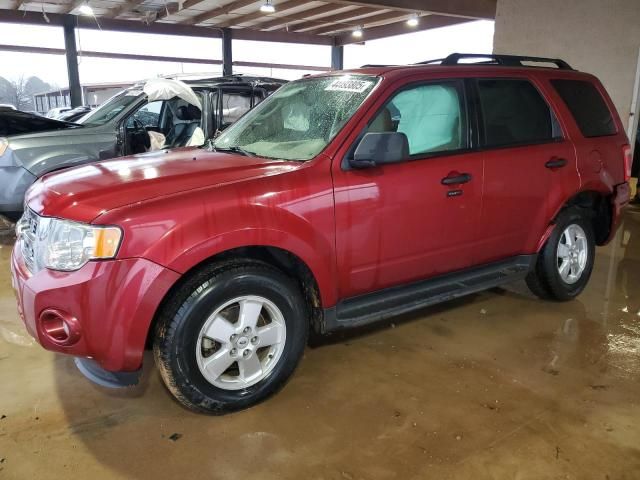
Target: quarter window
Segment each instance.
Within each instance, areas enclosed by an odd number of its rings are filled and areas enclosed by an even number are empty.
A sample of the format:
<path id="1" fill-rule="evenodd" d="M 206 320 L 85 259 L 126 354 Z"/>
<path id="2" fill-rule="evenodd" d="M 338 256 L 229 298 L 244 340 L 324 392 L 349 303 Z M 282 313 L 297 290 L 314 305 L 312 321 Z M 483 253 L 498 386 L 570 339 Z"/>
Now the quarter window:
<path id="1" fill-rule="evenodd" d="M 571 112 L 582 134 L 586 137 L 594 137 L 612 135 L 617 133 L 615 124 L 610 111 L 602 97 L 594 85 L 587 81 L 569 80 L 551 80 L 553 86 L 559 94 Z"/>
<path id="2" fill-rule="evenodd" d="M 502 146 L 516 144 L 529 144 L 550 141 L 561 136 L 556 119 L 549 107 L 538 91 L 530 82 L 525 80 L 497 79 L 479 79 L 477 83 L 479 100 L 482 113 L 481 117 L 484 141 L 484 146 Z"/>
<path id="3" fill-rule="evenodd" d="M 458 84 L 454 82 L 446 82 L 434 84 L 425 84 L 402 90 L 394 96 L 382 109 L 368 126 L 367 132 L 402 132 L 408 137 L 410 154 L 415 155 L 458 150 L 467 147 L 467 132 L 462 98 Z"/>

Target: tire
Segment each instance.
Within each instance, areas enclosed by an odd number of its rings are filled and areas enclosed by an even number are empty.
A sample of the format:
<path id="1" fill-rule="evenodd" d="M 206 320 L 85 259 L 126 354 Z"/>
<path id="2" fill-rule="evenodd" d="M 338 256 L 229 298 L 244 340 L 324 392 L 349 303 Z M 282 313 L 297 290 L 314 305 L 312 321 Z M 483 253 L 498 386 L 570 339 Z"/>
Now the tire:
<path id="1" fill-rule="evenodd" d="M 162 309 L 158 319 L 154 339 L 154 357 L 165 384 L 177 400 L 188 409 L 202 413 L 220 415 L 248 408 L 264 400 L 282 388 L 294 371 L 302 356 L 308 338 L 309 322 L 306 306 L 297 284 L 281 272 L 266 264 L 252 261 L 235 261 L 207 266 L 198 271 L 174 292 Z"/>
<path id="2" fill-rule="evenodd" d="M 543 299 L 561 301 L 567 301 L 573 299 L 583 291 L 589 280 L 593 269 L 595 254 L 595 239 L 592 224 L 589 217 L 589 210 L 574 207 L 561 212 L 557 219 L 555 228 L 539 253 L 534 269 L 526 276 L 526 282 L 532 293 Z M 567 245 L 568 238 L 572 238 L 574 245 Z"/>

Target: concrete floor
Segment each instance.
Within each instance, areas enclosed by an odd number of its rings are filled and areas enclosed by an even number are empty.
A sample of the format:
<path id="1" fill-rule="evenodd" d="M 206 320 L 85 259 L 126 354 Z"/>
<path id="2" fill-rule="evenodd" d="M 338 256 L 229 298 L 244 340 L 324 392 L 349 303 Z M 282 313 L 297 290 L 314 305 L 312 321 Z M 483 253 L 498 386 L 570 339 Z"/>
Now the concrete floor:
<path id="1" fill-rule="evenodd" d="M 565 304 L 544 303 L 530 296 L 523 285 L 494 290 L 403 317 L 368 330 L 332 338 L 307 351 L 301 365 L 287 387 L 275 397 L 253 409 L 226 417 L 197 416 L 182 409 L 165 391 L 149 357 L 143 383 L 134 389 L 115 391 L 94 386 L 80 375 L 70 358 L 45 352 L 28 337 L 18 321 L 10 285 L 8 261 L 12 240 L 6 236 L 0 250 L 0 478 L 123 478 L 383 479 L 640 479 L 640 209 L 629 209 L 615 242 L 598 250 L 595 270 L 587 291 L 576 300 Z"/>

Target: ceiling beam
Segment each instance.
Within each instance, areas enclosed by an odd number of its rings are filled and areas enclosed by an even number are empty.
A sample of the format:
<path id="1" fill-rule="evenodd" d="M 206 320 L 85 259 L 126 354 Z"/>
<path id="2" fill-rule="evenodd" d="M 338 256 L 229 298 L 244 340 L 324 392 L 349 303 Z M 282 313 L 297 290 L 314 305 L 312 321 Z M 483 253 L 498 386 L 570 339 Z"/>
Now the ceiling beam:
<path id="1" fill-rule="evenodd" d="M 181 23 L 192 25 L 198 24 L 210 20 L 219 16 L 228 14 L 234 11 L 251 5 L 260 0 L 235 0 L 231 2 L 211 10 L 203 12 L 193 17 L 187 18 L 181 21 Z"/>
<path id="2" fill-rule="evenodd" d="M 331 0 L 332 3 L 346 5 L 353 5 L 373 7 L 411 12 L 417 12 L 474 19 L 494 19 L 495 17 L 497 0 Z"/>
<path id="3" fill-rule="evenodd" d="M 142 4 L 146 0 L 130 0 L 115 7 L 109 10 L 99 17 L 102 18 L 116 18 L 121 15 L 125 13 L 129 12 L 137 7 Z"/>
<path id="4" fill-rule="evenodd" d="M 292 27 L 290 30 L 301 31 L 318 28 L 319 24 L 326 25 L 348 21 L 357 18 L 375 14 L 380 11 L 372 8 L 360 7 L 349 11 L 334 15 L 322 17 L 313 21 L 309 21 L 298 24 Z"/>
<path id="5" fill-rule="evenodd" d="M 248 14 L 241 15 L 233 19 L 218 23 L 214 26 L 221 28 L 225 28 L 250 22 L 257 20 L 266 20 L 270 18 L 264 13 L 259 10 Z M 290 0 L 282 3 L 278 3 L 275 7 L 277 12 L 284 12 L 291 9 L 298 8 L 309 3 L 311 0 Z"/>
<path id="6" fill-rule="evenodd" d="M 364 41 L 379 39 L 397 35 L 409 33 L 406 22 L 402 21 L 386 25 L 371 28 L 363 30 L 363 37 L 356 38 L 349 32 L 343 33 L 335 37 L 335 44 L 338 46 L 366 42 Z M 428 30 L 473 21 L 469 19 L 449 16 L 431 15 L 420 18 L 420 24 L 410 30 L 411 32 Z"/>
<path id="7" fill-rule="evenodd" d="M 115 19 L 100 19 L 99 26 L 93 17 L 83 16 L 73 16 L 73 21 L 77 23 L 78 28 L 97 30 L 156 34 L 212 38 L 221 38 L 221 30 L 217 28 L 212 28 L 161 22 L 147 24 L 142 21 Z M 333 45 L 333 37 L 309 35 L 302 33 L 295 33 L 279 31 L 264 31 L 244 29 L 233 30 L 233 38 L 240 40 L 325 45 Z M 0 22 L 19 24 L 27 24 L 57 26 L 63 26 L 65 21 L 70 16 L 61 14 L 47 13 L 48 22 L 40 12 L 20 11 L 0 9 Z"/>
<path id="8" fill-rule="evenodd" d="M 306 21 L 311 17 L 334 12 L 335 10 L 344 7 L 327 4 L 298 13 L 290 14 L 282 16 L 270 16 L 271 20 L 260 24 L 259 29 L 266 30 L 276 27 L 283 27 L 290 23 Z"/>
<path id="9" fill-rule="evenodd" d="M 366 17 L 361 20 L 357 20 L 350 24 L 341 23 L 341 24 L 334 23 L 333 25 L 326 26 L 322 28 L 307 31 L 306 33 L 310 34 L 319 35 L 351 29 L 354 27 L 359 26 L 363 28 L 373 26 L 377 26 L 381 24 L 386 24 L 395 22 L 401 19 L 407 19 L 411 15 L 407 12 L 392 11 L 392 12 L 378 14 Z"/>

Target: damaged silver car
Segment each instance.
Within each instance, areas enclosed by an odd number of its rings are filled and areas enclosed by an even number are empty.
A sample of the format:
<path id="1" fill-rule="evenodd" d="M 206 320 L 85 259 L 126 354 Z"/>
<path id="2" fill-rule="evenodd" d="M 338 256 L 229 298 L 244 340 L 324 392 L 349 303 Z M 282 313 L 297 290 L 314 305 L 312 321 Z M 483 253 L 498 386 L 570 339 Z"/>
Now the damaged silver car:
<path id="1" fill-rule="evenodd" d="M 22 214 L 24 194 L 29 186 L 38 178 L 53 171 L 116 157 L 147 152 L 153 150 L 202 145 L 268 96 L 286 82 L 278 79 L 236 75 L 224 77 L 177 80 L 161 78 L 138 84 L 119 93 L 75 123 L 57 122 L 51 130 L 0 134 L 0 215 L 15 222 Z"/>

